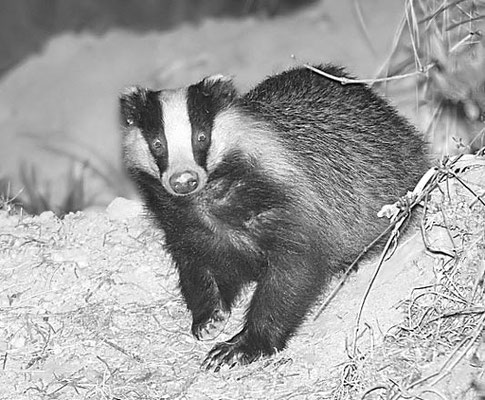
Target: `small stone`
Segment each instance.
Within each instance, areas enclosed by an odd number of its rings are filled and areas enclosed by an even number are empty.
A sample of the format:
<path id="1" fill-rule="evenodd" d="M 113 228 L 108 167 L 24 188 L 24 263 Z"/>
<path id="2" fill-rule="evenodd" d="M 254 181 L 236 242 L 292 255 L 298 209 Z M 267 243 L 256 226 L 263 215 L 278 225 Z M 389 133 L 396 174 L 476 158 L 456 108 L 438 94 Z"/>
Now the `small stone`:
<path id="1" fill-rule="evenodd" d="M 117 197 L 107 207 L 106 211 L 110 220 L 115 221 L 126 221 L 130 219 L 135 218 L 143 214 L 143 206 L 141 202 L 133 200 L 129 200 L 121 197 Z"/>
<path id="2" fill-rule="evenodd" d="M 56 216 L 53 211 L 43 211 L 38 217 L 39 222 L 40 222 L 44 223 L 56 219 Z"/>

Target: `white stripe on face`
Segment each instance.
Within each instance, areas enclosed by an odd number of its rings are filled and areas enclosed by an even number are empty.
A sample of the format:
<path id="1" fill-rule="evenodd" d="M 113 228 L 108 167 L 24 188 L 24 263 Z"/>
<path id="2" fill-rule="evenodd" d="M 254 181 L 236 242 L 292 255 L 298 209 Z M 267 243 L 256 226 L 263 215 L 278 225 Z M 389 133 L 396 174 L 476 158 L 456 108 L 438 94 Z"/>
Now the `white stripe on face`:
<path id="1" fill-rule="evenodd" d="M 186 89 L 183 89 L 162 91 L 160 96 L 162 105 L 164 126 L 164 131 L 167 143 L 168 157 L 168 170 L 179 170 L 179 168 L 186 168 L 195 164 L 192 148 L 192 129 L 188 114 L 187 106 Z"/>
<path id="2" fill-rule="evenodd" d="M 198 191 L 205 185 L 206 179 L 206 172 L 196 162 L 194 158 L 192 146 L 192 128 L 188 114 L 187 103 L 187 88 L 173 90 L 166 90 L 161 92 L 160 99 L 162 105 L 164 132 L 167 145 L 168 158 L 166 171 L 162 173 L 162 184 L 169 193 L 176 194 L 171 187 L 169 181 L 171 176 L 177 173 L 182 173 L 188 171 L 192 171 L 196 172 L 200 180 Z"/>
<path id="3" fill-rule="evenodd" d="M 146 141 L 139 128 L 128 128 L 123 136 L 122 143 L 124 162 L 127 168 L 132 168 L 141 170 L 158 179 L 159 179 L 160 175 L 159 169 Z"/>

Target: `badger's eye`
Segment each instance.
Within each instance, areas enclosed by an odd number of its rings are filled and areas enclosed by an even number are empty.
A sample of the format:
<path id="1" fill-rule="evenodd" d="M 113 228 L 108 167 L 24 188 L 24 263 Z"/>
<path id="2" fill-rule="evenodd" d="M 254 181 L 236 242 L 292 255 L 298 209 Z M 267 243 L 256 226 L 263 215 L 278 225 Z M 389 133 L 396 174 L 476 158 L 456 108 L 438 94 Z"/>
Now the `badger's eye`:
<path id="1" fill-rule="evenodd" d="M 158 152 L 162 150 L 163 145 L 160 139 L 156 139 L 152 142 L 152 146 L 154 150 Z"/>
<path id="2" fill-rule="evenodd" d="M 200 132 L 197 137 L 198 142 L 203 142 L 207 140 L 207 135 L 205 133 L 201 132 Z"/>
<path id="3" fill-rule="evenodd" d="M 127 125 L 129 126 L 133 126 L 135 121 L 134 120 L 134 119 L 130 117 L 129 116 L 126 120 Z"/>

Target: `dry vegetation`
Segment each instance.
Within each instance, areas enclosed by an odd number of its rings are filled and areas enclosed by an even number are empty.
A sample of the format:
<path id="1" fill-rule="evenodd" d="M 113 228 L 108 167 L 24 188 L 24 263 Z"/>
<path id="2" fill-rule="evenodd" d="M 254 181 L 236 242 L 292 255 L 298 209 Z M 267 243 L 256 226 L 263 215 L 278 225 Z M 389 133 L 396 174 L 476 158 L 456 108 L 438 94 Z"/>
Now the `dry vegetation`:
<path id="1" fill-rule="evenodd" d="M 479 392 L 472 389 L 480 387 L 479 381 L 483 381 L 484 366 L 483 352 L 485 348 L 482 335 L 485 321 L 484 285 L 485 271 L 485 158 L 467 157 L 467 161 L 455 164 L 448 162 L 440 167 L 443 178 L 436 189 L 425 196 L 425 211 L 421 228 L 427 250 L 435 257 L 433 283 L 414 288 L 409 299 L 403 299 L 400 307 L 404 316 L 403 322 L 386 332 L 382 346 L 362 359 L 353 355 L 343 375 L 337 398 L 388 399 L 476 399 Z M 456 176 L 454 172 L 468 170 L 464 176 Z"/>
<path id="2" fill-rule="evenodd" d="M 410 99 L 423 120 L 423 129 L 435 152 L 442 155 L 476 151 L 485 145 L 483 117 L 485 110 L 485 41 L 483 37 L 485 12 L 485 5 L 484 1 L 464 0 L 449 0 L 445 1 L 429 0 L 407 0 L 404 15 L 395 35 L 393 47 L 378 76 L 377 84 L 387 84 L 390 76 L 393 83 L 397 82 L 396 89 L 408 95 L 407 103 Z M 415 96 L 409 96 L 410 89 L 415 91 Z M 417 77 L 415 81 L 402 78 Z"/>

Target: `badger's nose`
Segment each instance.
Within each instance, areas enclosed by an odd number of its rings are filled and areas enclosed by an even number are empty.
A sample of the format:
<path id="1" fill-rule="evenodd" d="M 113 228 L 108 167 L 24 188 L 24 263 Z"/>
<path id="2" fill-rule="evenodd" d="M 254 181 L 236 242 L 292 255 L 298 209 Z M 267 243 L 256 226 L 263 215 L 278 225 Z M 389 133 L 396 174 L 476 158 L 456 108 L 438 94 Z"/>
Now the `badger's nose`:
<path id="1" fill-rule="evenodd" d="M 175 173 L 170 177 L 169 182 L 170 186 L 176 194 L 182 195 L 186 195 L 192 193 L 198 188 L 199 184 L 199 177 L 197 173 L 193 171 L 184 171 Z"/>

